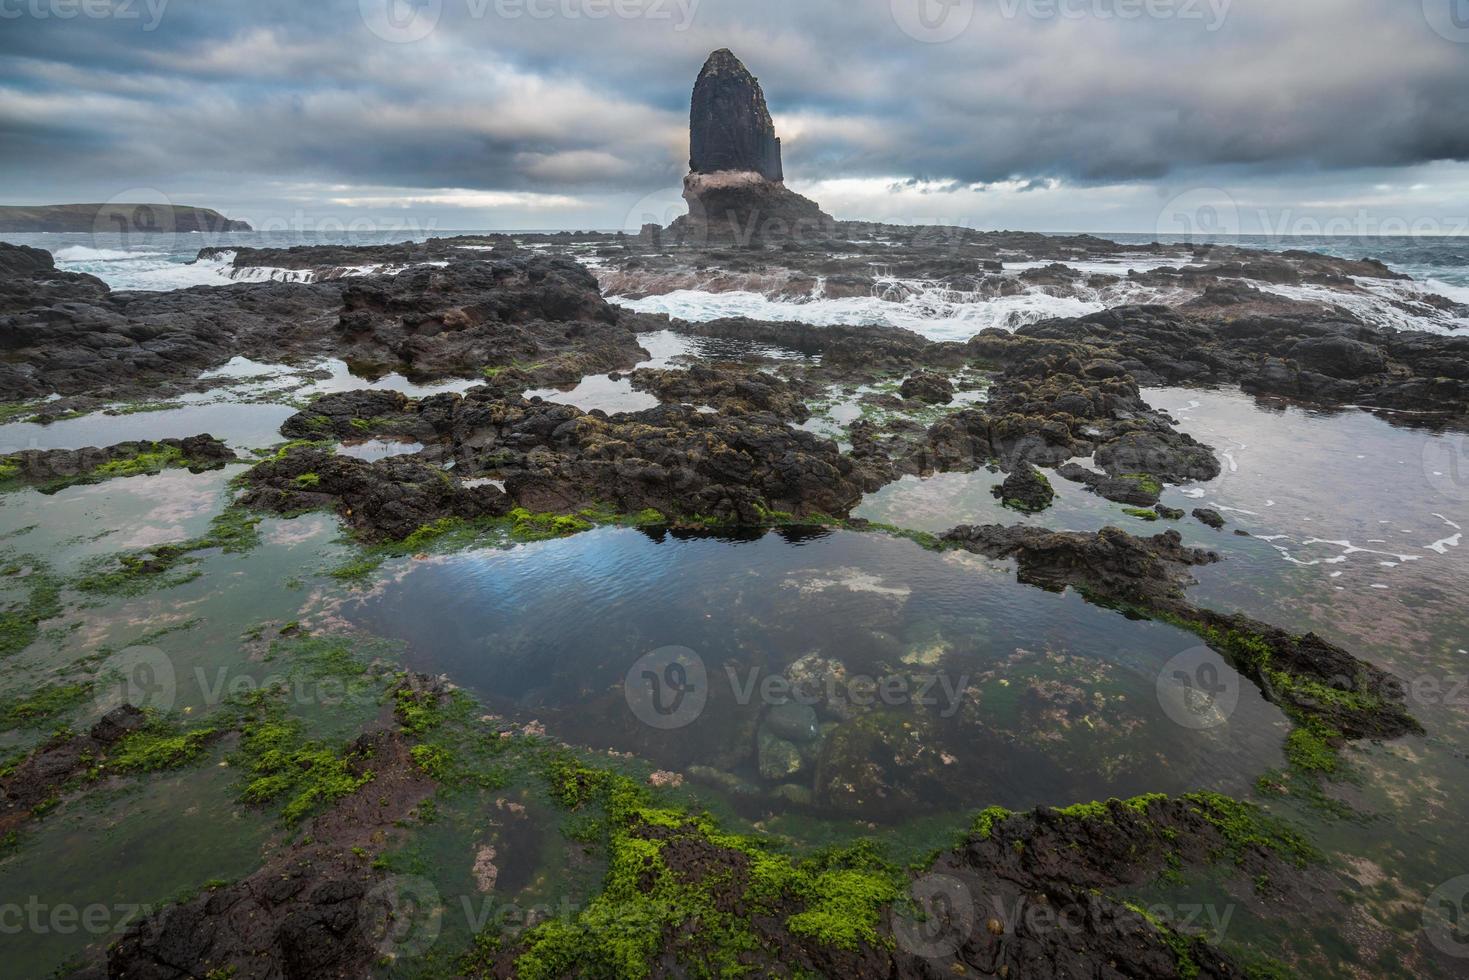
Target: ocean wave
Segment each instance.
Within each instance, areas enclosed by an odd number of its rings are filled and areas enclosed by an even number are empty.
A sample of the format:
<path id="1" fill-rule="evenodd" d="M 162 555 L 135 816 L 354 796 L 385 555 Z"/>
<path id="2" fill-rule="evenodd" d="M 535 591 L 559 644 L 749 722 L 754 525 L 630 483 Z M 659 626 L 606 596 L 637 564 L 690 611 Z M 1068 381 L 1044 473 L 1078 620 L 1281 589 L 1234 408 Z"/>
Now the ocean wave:
<path id="1" fill-rule="evenodd" d="M 1353 281 L 1363 291 L 1354 292 L 1316 284 L 1281 284 L 1252 280 L 1241 280 L 1260 290 L 1294 300 L 1333 305 L 1343 308 L 1370 325 L 1408 331 L 1453 334 L 1469 331 L 1469 289 L 1437 281 L 1399 280 L 1354 277 Z M 1441 308 L 1434 296 L 1459 304 L 1457 308 Z"/>
<path id="2" fill-rule="evenodd" d="M 1086 286 L 1031 286 L 1015 294 L 1001 295 L 946 289 L 926 281 L 883 279 L 877 282 L 874 296 L 826 298 L 820 282 L 809 297 L 775 296 L 748 290 L 716 292 L 682 289 L 636 299 L 609 295 L 609 301 L 642 313 L 665 313 L 675 318 L 698 322 L 733 316 L 775 321 L 794 320 L 822 326 L 842 324 L 904 327 L 933 340 L 965 340 L 991 326 L 1008 331 L 1049 318 L 1082 316 L 1128 303 L 1180 303 L 1196 295 L 1191 291 L 1145 287 L 1127 280 L 1097 289 Z"/>
<path id="3" fill-rule="evenodd" d="M 166 252 L 142 250 L 125 250 L 98 248 L 92 248 L 84 246 L 68 246 L 54 252 L 54 259 L 61 263 L 134 261 L 168 255 Z"/>

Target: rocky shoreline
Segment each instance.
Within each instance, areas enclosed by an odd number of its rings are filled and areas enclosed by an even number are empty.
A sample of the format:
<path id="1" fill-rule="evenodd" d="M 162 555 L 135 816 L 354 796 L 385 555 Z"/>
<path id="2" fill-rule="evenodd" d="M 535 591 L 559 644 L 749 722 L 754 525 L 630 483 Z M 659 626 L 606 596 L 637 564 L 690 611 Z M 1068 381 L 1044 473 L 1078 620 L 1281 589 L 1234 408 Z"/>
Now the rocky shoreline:
<path id="1" fill-rule="evenodd" d="M 230 378 L 205 374 L 237 358 L 308 367 L 334 357 L 365 383 L 395 372 L 414 382 L 465 380 L 464 391 L 413 396 L 364 386 L 295 401 L 275 446 L 248 459 L 209 434 L 80 450 L 23 450 L 0 456 L 0 492 L 231 466 L 229 505 L 202 537 L 109 555 L 66 584 L 34 562 L 11 569 L 32 596 L 5 624 L 11 646 L 24 649 L 61 607 L 60 595 L 136 595 L 169 583 L 202 552 L 251 549 L 261 515 L 335 514 L 363 558 L 341 578 L 372 575 L 383 555 L 417 555 L 446 541 L 557 539 L 612 524 L 685 535 L 834 532 L 896 535 L 938 552 L 1008 561 L 1018 582 L 1194 633 L 1280 709 L 1291 727 L 1284 753 L 1307 788 L 1348 743 L 1421 735 L 1397 677 L 1326 639 L 1192 600 L 1193 571 L 1222 561 L 1171 530 L 1146 538 L 1118 528 L 1060 532 L 1044 525 L 1058 495 L 1044 469 L 1151 522 L 1188 518 L 1160 501 L 1166 488 L 1214 480 L 1221 457 L 1144 398 L 1147 386 L 1220 387 L 1335 411 L 1373 410 L 1395 425 L 1461 430 L 1469 421 L 1469 337 L 1383 329 L 1350 312 L 1366 281 L 1407 282 L 1381 264 L 1314 254 L 840 223 L 784 187 L 778 145 L 758 86 L 736 59 L 715 54 L 695 106 L 696 147 L 686 190 L 693 218 L 640 233 L 477 236 L 381 246 L 203 249 L 200 260 L 299 272 L 303 279 L 138 294 L 57 269 L 49 252 L 0 244 L 0 383 L 13 401 L 3 417 L 45 423 L 118 405 L 225 389 Z M 83 734 L 58 733 L 0 771 L 0 838 L 14 836 L 98 782 L 190 766 L 221 744 L 252 777 L 241 797 L 256 806 L 278 798 L 306 831 L 277 842 L 258 871 L 152 914 L 92 958 L 78 976 L 358 976 L 378 963 L 395 906 L 385 868 L 363 858 L 430 821 L 436 799 L 466 785 L 497 789 L 514 770 L 584 825 L 570 859 L 600 861 L 607 873 L 574 915 L 476 941 L 447 971 L 476 976 L 675 975 L 686 968 L 865 976 L 1271 976 L 1204 938 L 1177 931 L 1125 897 L 1133 889 L 1219 865 L 1232 890 L 1271 913 L 1336 907 L 1339 884 L 1306 841 L 1255 806 L 1206 792 L 981 814 L 959 838 L 912 869 L 898 869 L 861 845 L 798 860 L 671 801 L 684 774 L 635 771 L 484 717 L 440 680 L 375 672 L 387 710 L 338 753 L 307 741 L 260 696 L 186 726 L 120 707 Z M 900 304 L 922 289 L 996 299 L 1039 288 L 1058 296 L 1169 297 L 938 341 L 898 327 L 724 318 L 692 322 L 618 305 L 683 289 L 754 292 L 787 300 L 858 297 Z M 937 534 L 852 517 L 863 498 L 910 476 L 988 472 L 1001 506 L 1027 523 L 958 526 Z M 855 725 L 821 749 L 816 786 L 777 786 L 794 807 L 860 817 L 889 789 L 877 771 L 835 779 L 841 750 L 906 757 L 889 732 Z M 812 711 L 768 716 L 759 728 L 761 776 L 800 769 L 818 718 Z M 636 411 L 587 410 L 546 393 L 596 379 L 657 405 Z M 1078 929 L 1058 932 L 999 910 L 1027 905 L 1078 911 Z M 740 132 L 698 126 L 699 105 L 750 107 Z M 694 765 L 688 778 L 740 796 L 746 789 L 731 772 Z M 1450 300 L 1405 291 L 1404 310 L 1452 312 Z M 382 458 L 357 458 L 340 450 L 367 440 L 403 448 Z M 847 401 L 856 411 L 827 430 L 812 428 L 829 405 Z M 996 911 L 940 901 L 945 888 L 993 900 Z M 1143 257 L 1142 268 L 1120 276 L 1085 267 Z M 1342 301 L 1292 298 L 1270 287 L 1319 290 Z M 1225 527 L 1219 511 L 1199 507 L 1197 527 Z M 649 353 L 672 336 L 688 347 L 670 358 Z M 494 847 L 476 853 L 477 870 L 495 869 Z M 282 644 L 302 637 L 295 622 L 279 628 Z"/>

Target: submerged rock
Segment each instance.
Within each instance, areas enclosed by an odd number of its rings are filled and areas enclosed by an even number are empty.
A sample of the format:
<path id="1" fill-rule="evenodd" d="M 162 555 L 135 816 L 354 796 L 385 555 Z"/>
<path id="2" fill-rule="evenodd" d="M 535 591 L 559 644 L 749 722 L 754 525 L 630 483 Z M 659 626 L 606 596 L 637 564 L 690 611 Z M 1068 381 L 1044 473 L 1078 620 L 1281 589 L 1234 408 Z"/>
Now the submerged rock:
<path id="1" fill-rule="evenodd" d="M 953 401 L 955 390 L 953 384 L 944 376 L 931 372 L 918 372 L 905 379 L 900 388 L 902 398 L 932 404 L 947 404 Z"/>
<path id="2" fill-rule="evenodd" d="M 1037 513 L 1051 506 L 1055 496 L 1054 489 L 1044 475 L 1027 463 L 1022 463 L 998 486 L 991 491 L 1007 507 L 1027 513 Z"/>
<path id="3" fill-rule="evenodd" d="M 1216 510 L 1204 508 L 1198 508 L 1192 511 L 1192 515 L 1201 522 L 1210 527 L 1217 530 L 1222 529 L 1226 524 L 1225 519 Z"/>
<path id="4" fill-rule="evenodd" d="M 801 772 L 805 764 L 799 749 L 794 743 L 775 734 L 769 727 L 762 725 L 758 735 L 758 768 L 762 779 L 773 782 L 782 782 Z"/>
<path id="5" fill-rule="evenodd" d="M 782 738 L 795 742 L 809 742 L 819 737 L 817 712 L 810 705 L 802 703 L 788 702 L 772 706 L 768 711 L 764 720 L 770 731 Z"/>

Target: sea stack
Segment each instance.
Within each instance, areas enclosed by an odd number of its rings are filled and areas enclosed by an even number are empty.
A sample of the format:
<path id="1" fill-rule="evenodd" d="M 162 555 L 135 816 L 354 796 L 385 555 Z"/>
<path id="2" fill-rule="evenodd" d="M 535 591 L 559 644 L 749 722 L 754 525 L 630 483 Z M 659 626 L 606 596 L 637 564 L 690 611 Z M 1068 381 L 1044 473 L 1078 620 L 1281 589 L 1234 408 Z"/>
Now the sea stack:
<path id="1" fill-rule="evenodd" d="M 684 182 L 684 196 L 691 213 L 676 220 L 669 231 L 683 241 L 730 241 L 746 244 L 771 240 L 826 236 L 834 228 L 834 220 L 814 202 L 785 188 L 781 148 L 761 85 L 729 49 L 720 49 L 709 56 L 694 85 L 690 118 L 690 172 Z"/>

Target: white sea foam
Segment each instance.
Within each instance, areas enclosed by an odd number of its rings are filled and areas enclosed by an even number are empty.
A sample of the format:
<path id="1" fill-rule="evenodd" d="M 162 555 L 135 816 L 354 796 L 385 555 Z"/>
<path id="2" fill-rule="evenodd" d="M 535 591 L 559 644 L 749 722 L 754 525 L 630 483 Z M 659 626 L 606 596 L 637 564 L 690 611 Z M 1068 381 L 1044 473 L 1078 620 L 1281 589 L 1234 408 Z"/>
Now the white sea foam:
<path id="1" fill-rule="evenodd" d="M 56 251 L 53 257 L 59 263 L 133 261 L 166 255 L 166 252 L 142 250 L 127 250 L 92 248 L 81 246 L 69 246 Z"/>
<path id="2" fill-rule="evenodd" d="M 720 293 L 682 290 L 636 300 L 612 297 L 611 301 L 640 312 L 664 313 L 693 322 L 739 316 L 772 321 L 795 320 L 824 326 L 837 324 L 898 326 L 910 329 L 936 340 L 965 340 L 989 326 L 1009 330 L 1050 317 L 1080 316 L 1101 310 L 1104 304 L 1037 293 L 1000 298 L 986 302 L 957 302 L 937 290 L 920 292 L 899 303 L 874 297 L 854 297 L 803 301 L 775 300 L 754 292 L 741 291 Z"/>
<path id="3" fill-rule="evenodd" d="M 164 291 L 204 285 L 227 285 L 233 282 L 306 282 L 380 274 L 395 275 L 413 266 L 372 264 L 317 270 L 297 270 L 266 266 L 234 267 L 235 251 L 225 251 L 208 258 L 185 263 L 169 257 L 168 253 L 143 251 L 131 252 L 75 246 L 59 250 L 56 254 L 59 268 L 65 271 L 85 273 L 97 276 L 115 290 Z M 448 262 L 437 261 L 422 264 L 443 267 Z"/>
<path id="4" fill-rule="evenodd" d="M 1317 284 L 1280 284 L 1251 280 L 1242 281 L 1265 292 L 1295 300 L 1339 306 L 1374 326 L 1448 334 L 1469 331 L 1469 315 L 1464 308 L 1469 302 L 1469 289 L 1436 281 L 1397 280 L 1352 277 L 1363 292 L 1352 292 Z M 1441 309 L 1429 303 L 1428 298 L 1435 294 L 1462 305 L 1457 309 Z"/>

